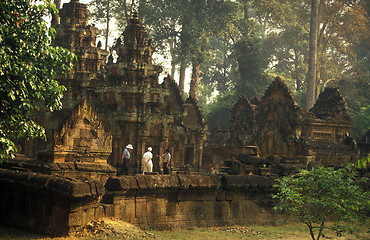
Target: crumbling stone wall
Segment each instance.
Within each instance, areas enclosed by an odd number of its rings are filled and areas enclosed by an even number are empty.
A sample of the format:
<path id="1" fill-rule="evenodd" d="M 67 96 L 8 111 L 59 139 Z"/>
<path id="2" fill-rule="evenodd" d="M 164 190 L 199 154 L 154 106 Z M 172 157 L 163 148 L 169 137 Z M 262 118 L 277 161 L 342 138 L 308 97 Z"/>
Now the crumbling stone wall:
<path id="1" fill-rule="evenodd" d="M 213 175 L 209 176 L 195 175 L 153 175 L 149 176 L 137 175 L 108 178 L 106 185 L 106 193 L 102 202 L 112 205 L 107 210 L 108 216 L 118 218 L 145 228 L 165 229 L 196 226 L 200 227 L 241 224 L 272 224 L 280 217 L 271 210 L 273 203 L 270 196 L 273 181 L 265 177 L 244 175 L 234 176 L 222 176 Z"/>
<path id="2" fill-rule="evenodd" d="M 116 169 L 110 165 L 106 163 L 96 163 L 74 162 L 68 162 L 56 163 L 48 162 L 40 160 L 35 160 L 23 157 L 21 155 L 17 155 L 16 158 L 4 160 L 1 165 L 1 168 L 12 170 L 30 171 L 43 174 L 52 175 L 79 180 L 83 180 L 87 179 L 96 181 L 100 182 L 104 182 L 110 177 L 116 175 Z"/>
<path id="3" fill-rule="evenodd" d="M 95 181 L 82 181 L 70 180 L 55 176 L 51 176 L 29 172 L 18 172 L 4 169 L 0 169 L 0 184 L 1 188 L 0 207 L 0 224 L 4 226 L 9 226 L 45 234 L 54 235 L 65 235 L 92 221 L 92 220 L 104 217 L 104 207 L 98 202 L 105 191 L 102 183 Z"/>
<path id="4" fill-rule="evenodd" d="M 138 175 L 132 176 L 110 177 L 105 184 L 105 190 L 103 183 L 96 181 L 81 181 L 68 179 L 60 177 L 26 172 L 19 172 L 6 169 L 0 169 L 1 196 L 0 201 L 0 224 L 51 235 L 65 235 L 75 231 L 92 221 L 105 217 L 114 217 L 140 226 L 144 228 L 163 229 L 189 227 L 194 226 L 199 227 L 241 224 L 272 224 L 280 217 L 271 210 L 273 203 L 269 196 L 271 192 L 272 180 L 265 177 L 244 175 L 234 176 L 171 175 Z"/>

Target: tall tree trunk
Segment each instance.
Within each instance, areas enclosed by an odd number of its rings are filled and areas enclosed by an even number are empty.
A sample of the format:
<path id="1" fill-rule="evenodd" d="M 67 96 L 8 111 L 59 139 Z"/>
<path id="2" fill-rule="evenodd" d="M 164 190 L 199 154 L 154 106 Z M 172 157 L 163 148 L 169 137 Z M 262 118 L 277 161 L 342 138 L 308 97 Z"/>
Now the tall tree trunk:
<path id="1" fill-rule="evenodd" d="M 198 62 L 193 62 L 192 65 L 192 75 L 191 79 L 190 88 L 189 94 L 193 99 L 198 100 L 198 87 L 199 83 L 200 69 L 200 63 Z"/>
<path id="2" fill-rule="evenodd" d="M 181 62 L 180 69 L 179 84 L 180 89 L 182 93 L 184 92 L 185 78 L 185 76 L 187 65 L 185 62 Z"/>
<path id="3" fill-rule="evenodd" d="M 175 54 L 176 46 L 176 36 L 173 36 L 170 40 L 170 45 L 171 63 L 171 76 L 174 77 L 176 68 L 176 63 L 175 58 L 176 58 Z M 171 24 L 172 31 L 174 31 L 175 33 L 176 22 L 174 21 L 172 21 Z"/>
<path id="4" fill-rule="evenodd" d="M 110 14 L 109 9 L 110 11 L 110 0 L 106 0 L 107 2 L 107 8 L 106 23 L 106 27 L 105 42 L 105 50 L 109 49 L 108 48 L 108 45 L 109 31 Z"/>
<path id="5" fill-rule="evenodd" d="M 245 0 L 242 2 L 243 6 L 244 20 L 248 20 L 249 18 L 249 13 L 248 4 L 248 0 Z"/>
<path id="6" fill-rule="evenodd" d="M 311 5 L 311 11 L 310 28 L 309 51 L 309 64 L 306 82 L 307 86 L 306 105 L 306 109 L 309 110 L 314 104 L 316 100 L 317 84 L 316 75 L 317 77 L 317 72 L 316 68 L 317 64 L 317 56 L 318 48 L 317 44 L 318 36 L 318 29 L 319 23 L 318 18 L 319 4 L 319 0 L 312 0 Z"/>
<path id="7" fill-rule="evenodd" d="M 51 26 L 54 27 L 59 24 L 60 24 L 60 20 L 59 13 L 61 5 L 61 0 L 54 0 L 54 4 L 55 4 L 58 11 L 58 12 L 53 14 L 52 17 L 52 21 Z"/>
<path id="8" fill-rule="evenodd" d="M 175 73 L 176 69 L 176 65 L 174 60 L 171 60 L 171 77 L 174 78 Z"/>

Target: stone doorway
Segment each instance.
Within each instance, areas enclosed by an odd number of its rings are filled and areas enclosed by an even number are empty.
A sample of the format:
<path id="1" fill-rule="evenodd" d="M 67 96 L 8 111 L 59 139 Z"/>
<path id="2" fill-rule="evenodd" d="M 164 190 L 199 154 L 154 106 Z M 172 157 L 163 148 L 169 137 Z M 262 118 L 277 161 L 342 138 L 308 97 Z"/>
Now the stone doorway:
<path id="1" fill-rule="evenodd" d="M 184 165 L 189 165 L 193 166 L 194 152 L 194 147 L 192 146 L 190 147 L 185 147 L 184 156 Z"/>

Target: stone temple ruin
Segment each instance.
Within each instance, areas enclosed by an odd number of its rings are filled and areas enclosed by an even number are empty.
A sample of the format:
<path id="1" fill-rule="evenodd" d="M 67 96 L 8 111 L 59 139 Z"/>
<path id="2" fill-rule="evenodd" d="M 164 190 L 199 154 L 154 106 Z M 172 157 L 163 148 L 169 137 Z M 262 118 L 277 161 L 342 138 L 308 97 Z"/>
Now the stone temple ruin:
<path id="1" fill-rule="evenodd" d="M 115 63 L 111 54 L 106 65 L 105 60 L 109 53 L 101 48 L 101 43 L 96 44 L 97 28 L 88 24 L 89 12 L 85 4 L 74 1 L 63 5 L 59 15 L 60 23 L 53 20 L 57 35 L 54 44 L 68 49 L 76 54 L 78 58 L 73 70 L 68 76 L 59 78 L 60 83 L 66 86 L 68 90 L 63 101 L 63 110 L 53 113 L 42 114 L 36 119 L 46 127 L 48 142 L 29 141 L 24 144 L 24 154 L 31 157 L 37 155 L 47 162 L 58 163 L 83 163 L 87 166 L 108 163 L 112 166 L 116 165 L 125 146 L 130 143 L 134 148 L 130 165 L 130 173 L 136 173 L 141 172 L 141 156 L 145 151 L 147 147 L 152 146 L 154 154 L 163 154 L 165 149 L 169 148 L 173 156 L 173 170 L 181 170 L 186 164 L 195 169 L 200 169 L 202 162 L 202 148 L 206 133 L 206 126 L 204 117 L 196 101 L 190 97 L 184 101 L 179 87 L 171 77 L 166 77 L 160 85 L 158 81 L 159 75 L 162 71 L 162 67 L 152 64 L 152 57 L 154 48 L 136 13 L 129 22 L 127 28 L 116 42 L 115 49 L 118 57 Z M 155 171 L 159 171 L 158 161 L 156 161 Z"/>
<path id="2" fill-rule="evenodd" d="M 229 131 L 213 130 L 208 141 L 211 143 L 206 154 L 215 150 L 221 158 L 226 159 L 230 158 L 235 161 L 228 161 L 227 165 L 232 168 L 229 172 L 240 173 L 286 175 L 297 169 L 318 165 L 339 167 L 350 161 L 358 158 L 359 154 L 356 144 L 349 135 L 351 124 L 345 101 L 339 92 L 337 88 L 326 88 L 320 95 L 316 103 L 310 111 L 305 111 L 296 103 L 292 94 L 284 82 L 278 76 L 270 85 L 261 99 L 250 100 L 242 95 L 231 111 L 231 125 Z"/>
<path id="3" fill-rule="evenodd" d="M 2 188 L 0 203 L 0 224 L 53 235 L 64 235 L 77 230 L 91 221 L 106 217 L 113 217 L 147 228 L 165 229 L 178 227 L 256 224 L 273 224 L 282 217 L 272 211 L 273 202 L 270 196 L 274 178 L 311 165 L 339 166 L 358 157 L 359 153 L 355 144 L 348 134 L 350 123 L 343 98 L 336 89 L 326 89 L 310 111 L 306 111 L 297 105 L 290 91 L 280 78 L 275 78 L 261 99 L 250 100 L 242 95 L 231 111 L 231 127 L 226 131 L 215 128 L 206 139 L 207 126 L 200 107 L 193 97 L 184 100 L 182 91 L 171 76 L 166 76 L 160 84 L 159 78 L 162 68 L 152 63 L 153 45 L 137 14 L 133 16 L 125 30 L 115 44 L 116 59 L 101 48 L 101 43 L 96 44 L 98 29 L 88 23 L 90 13 L 85 5 L 76 0 L 63 4 L 58 15 L 54 15 L 52 24 L 56 31 L 55 45 L 64 47 L 75 53 L 78 58 L 69 74 L 58 79 L 68 89 L 63 100 L 63 110 L 51 113 L 43 109 L 34 119 L 45 127 L 48 140 L 24 140 L 19 143 L 22 150 L 15 159 L 5 160 L 0 167 L 0 184 Z M 154 154 L 162 154 L 165 148 L 169 148 L 173 158 L 173 175 L 142 175 L 141 156 L 150 145 Z M 129 143 L 134 146 L 129 176 L 116 176 L 116 165 L 123 149 Z M 211 165 L 225 172 L 221 174 L 205 174 Z M 154 172 L 160 172 L 159 162 L 155 160 Z"/>

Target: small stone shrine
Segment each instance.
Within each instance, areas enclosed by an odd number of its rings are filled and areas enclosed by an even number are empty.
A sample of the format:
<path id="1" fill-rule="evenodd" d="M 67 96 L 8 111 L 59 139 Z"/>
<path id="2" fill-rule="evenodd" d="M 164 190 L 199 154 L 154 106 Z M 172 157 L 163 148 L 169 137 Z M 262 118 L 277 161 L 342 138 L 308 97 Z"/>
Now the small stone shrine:
<path id="1" fill-rule="evenodd" d="M 297 104 L 291 92 L 283 81 L 278 76 L 267 89 L 263 97 L 259 101 L 254 98 L 253 103 L 242 95 L 231 111 L 231 124 L 228 132 L 224 133 L 224 141 L 215 144 L 211 135 L 208 145 L 219 152 L 223 148 L 223 160 L 235 161 L 241 153 L 241 162 L 237 161 L 239 165 L 245 162 L 247 166 L 253 163 L 259 168 L 248 166 L 244 169 L 240 169 L 235 173 L 244 173 L 263 174 L 263 170 L 267 170 L 267 174 L 271 173 L 268 165 L 279 168 L 279 174 L 284 175 L 289 173 L 284 168 L 304 168 L 310 165 L 342 166 L 349 161 L 358 159 L 358 152 L 355 144 L 348 134 L 351 124 L 344 100 L 337 88 L 326 88 L 320 95 L 316 103 L 310 111 L 306 111 Z M 219 153 L 215 156 L 207 156 L 216 159 L 221 158 Z M 207 147 L 207 154 L 211 151 Z M 233 165 L 229 162 L 225 165 Z"/>

